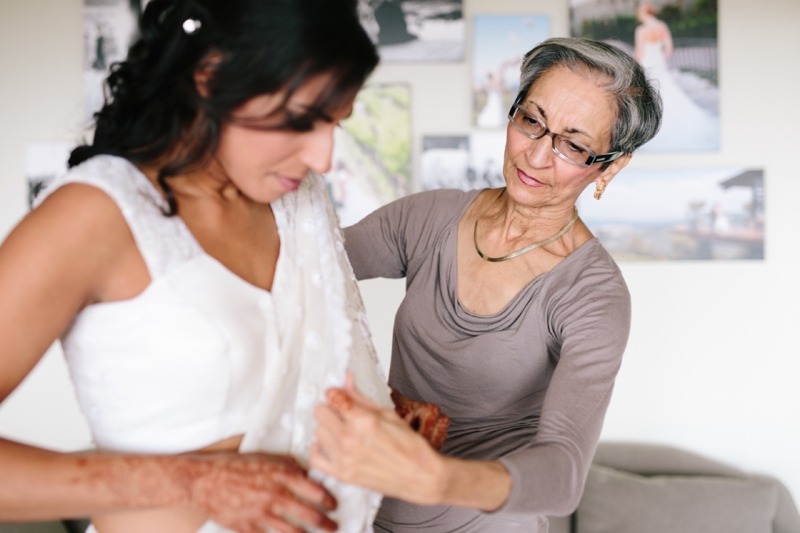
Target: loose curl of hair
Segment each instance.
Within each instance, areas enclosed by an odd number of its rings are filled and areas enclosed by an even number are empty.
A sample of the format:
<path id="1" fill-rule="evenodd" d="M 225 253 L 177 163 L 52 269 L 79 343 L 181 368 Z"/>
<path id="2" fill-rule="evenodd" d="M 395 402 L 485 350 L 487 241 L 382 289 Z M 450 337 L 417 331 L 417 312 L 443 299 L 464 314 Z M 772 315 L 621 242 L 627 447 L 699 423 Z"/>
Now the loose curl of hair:
<path id="1" fill-rule="evenodd" d="M 222 124 L 231 120 L 232 112 L 254 97 L 282 92 L 285 101 L 271 115 L 283 117 L 273 129 L 306 131 L 312 128 L 315 120 L 325 119 L 352 99 L 378 62 L 377 51 L 358 21 L 355 0 L 151 0 L 139 20 L 139 35 L 124 61 L 114 64 L 105 83 L 105 105 L 95 115 L 95 131 L 92 144 L 77 147 L 70 155 L 70 168 L 100 153 L 121 156 L 136 164 L 154 164 L 158 166 L 158 181 L 168 201 L 168 217 L 177 214 L 177 202 L 166 179 L 203 165 L 217 150 Z M 331 75 L 331 83 L 301 117 L 286 112 L 285 104 L 294 92 L 308 80 L 322 74 Z M 213 73 L 201 96 L 195 81 L 195 74 L 211 56 L 219 59 L 213 66 Z M 184 31 L 183 24 L 189 19 L 200 22 L 195 32 Z"/>

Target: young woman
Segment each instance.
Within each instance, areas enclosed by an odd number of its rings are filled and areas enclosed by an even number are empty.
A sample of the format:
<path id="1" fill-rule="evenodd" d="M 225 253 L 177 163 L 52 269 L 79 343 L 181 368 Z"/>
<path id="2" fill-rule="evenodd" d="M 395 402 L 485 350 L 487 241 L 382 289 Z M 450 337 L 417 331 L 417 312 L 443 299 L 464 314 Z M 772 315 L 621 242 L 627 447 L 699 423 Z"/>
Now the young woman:
<path id="1" fill-rule="evenodd" d="M 152 0 L 141 17 L 140 35 L 125 61 L 111 69 L 105 105 L 97 115 L 94 141 L 73 151 L 70 172 L 44 193 L 37 208 L 20 223 L 0 248 L 0 399 L 9 396 L 55 339 L 61 339 L 81 404 L 100 454 L 59 454 L 0 439 L 0 522 L 88 516 L 99 533 L 261 531 L 300 532 L 307 528 L 359 532 L 369 527 L 378 498 L 376 494 L 329 479 L 312 481 L 303 466 L 312 440 L 312 411 L 327 387 L 342 383 L 348 369 L 379 404 L 392 405 L 362 320 L 363 310 L 321 176 L 329 168 L 334 127 L 350 113 L 354 96 L 377 62 L 376 51 L 358 23 L 354 2 L 344 0 Z"/>

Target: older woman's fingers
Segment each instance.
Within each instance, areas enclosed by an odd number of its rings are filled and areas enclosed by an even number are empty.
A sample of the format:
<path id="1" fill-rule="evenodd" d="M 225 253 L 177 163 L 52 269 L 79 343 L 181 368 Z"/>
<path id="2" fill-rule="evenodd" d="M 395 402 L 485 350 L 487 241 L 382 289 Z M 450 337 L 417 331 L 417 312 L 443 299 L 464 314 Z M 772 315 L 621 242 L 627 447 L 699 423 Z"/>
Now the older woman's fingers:
<path id="1" fill-rule="evenodd" d="M 344 430 L 344 426 L 343 413 L 333 406 L 329 404 L 319 404 L 314 411 L 314 416 L 317 421 L 319 426 L 324 426 L 337 433 L 342 433 Z"/>
<path id="2" fill-rule="evenodd" d="M 365 396 L 360 392 L 355 384 L 355 381 L 352 372 L 348 371 L 346 376 L 344 390 L 354 401 L 356 404 L 369 409 L 379 409 L 380 407 L 373 401 Z"/>
<path id="3" fill-rule="evenodd" d="M 346 434 L 346 430 L 344 431 L 333 430 L 324 424 L 320 423 L 315 429 L 314 434 L 317 441 L 326 451 L 329 456 L 336 453 L 340 447 L 341 440 Z"/>
<path id="4" fill-rule="evenodd" d="M 338 413 L 343 415 L 349 412 L 353 409 L 354 402 L 348 393 L 341 389 L 333 388 L 326 391 L 326 398 L 328 401 L 330 406 Z"/>
<path id="5" fill-rule="evenodd" d="M 309 465 L 313 468 L 321 471 L 332 476 L 333 472 L 333 464 L 330 458 L 329 458 L 325 449 L 320 443 L 314 443 L 311 447 L 309 461 Z"/>

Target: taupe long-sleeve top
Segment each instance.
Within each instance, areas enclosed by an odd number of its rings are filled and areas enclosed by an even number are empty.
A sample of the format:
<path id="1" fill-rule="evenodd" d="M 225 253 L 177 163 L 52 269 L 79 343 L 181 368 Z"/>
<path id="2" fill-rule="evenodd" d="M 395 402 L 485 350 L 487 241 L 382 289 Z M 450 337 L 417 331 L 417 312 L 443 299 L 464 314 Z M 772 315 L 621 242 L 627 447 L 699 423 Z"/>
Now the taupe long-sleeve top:
<path id="1" fill-rule="evenodd" d="M 468 312 L 458 302 L 456 288 L 457 227 L 461 217 L 480 191 L 439 190 L 408 196 L 382 208 L 345 231 L 347 251 L 358 279 L 406 277 L 406 295 L 396 314 L 389 385 L 407 397 L 437 404 L 452 422 L 442 453 L 465 459 L 500 460 L 512 477 L 512 491 L 505 505 L 493 513 L 446 506 L 421 506 L 386 498 L 375 523 L 377 531 L 480 532 L 547 531 L 546 515 L 568 515 L 579 501 L 629 333 L 631 300 L 620 270 L 596 238 L 587 241 L 550 271 L 537 277 L 497 315 L 481 316 Z"/>

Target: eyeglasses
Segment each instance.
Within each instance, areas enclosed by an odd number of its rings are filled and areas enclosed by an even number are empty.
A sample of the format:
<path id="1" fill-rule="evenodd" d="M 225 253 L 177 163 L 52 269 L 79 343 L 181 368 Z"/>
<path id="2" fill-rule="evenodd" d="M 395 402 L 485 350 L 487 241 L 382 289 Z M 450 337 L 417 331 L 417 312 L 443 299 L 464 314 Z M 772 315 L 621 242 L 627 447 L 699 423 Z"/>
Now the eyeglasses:
<path id="1" fill-rule="evenodd" d="M 614 152 L 598 155 L 590 149 L 579 142 L 559 134 L 551 132 L 544 123 L 519 104 L 513 104 L 508 117 L 511 123 L 521 132 L 532 139 L 539 139 L 546 135 L 552 136 L 552 151 L 567 162 L 586 168 L 595 163 L 604 163 L 612 161 L 623 155 L 623 152 Z"/>

